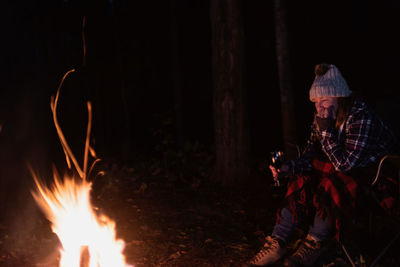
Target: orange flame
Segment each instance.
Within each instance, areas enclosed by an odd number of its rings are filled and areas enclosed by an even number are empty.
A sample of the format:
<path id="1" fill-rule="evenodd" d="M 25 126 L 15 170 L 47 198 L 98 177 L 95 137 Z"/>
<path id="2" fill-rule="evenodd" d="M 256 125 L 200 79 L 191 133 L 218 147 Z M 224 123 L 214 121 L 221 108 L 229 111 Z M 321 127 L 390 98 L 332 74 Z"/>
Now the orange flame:
<path id="1" fill-rule="evenodd" d="M 89 101 L 88 106 L 89 118 L 85 146 L 83 169 L 80 167 L 68 144 L 62 132 L 57 120 L 56 111 L 60 88 L 67 75 L 75 70 L 71 70 L 64 75 L 59 87 L 55 98 L 52 98 L 51 107 L 53 114 L 53 120 L 65 154 L 68 167 L 71 168 L 71 161 L 80 178 L 64 176 L 62 180 L 54 167 L 53 174 L 54 183 L 50 189 L 40 181 L 32 168 L 30 168 L 37 188 L 32 193 L 35 200 L 44 213 L 47 218 L 52 224 L 52 230 L 58 237 L 62 245 L 60 252 L 61 256 L 59 264 L 59 267 L 126 267 L 131 266 L 126 263 L 123 253 L 124 245 L 124 241 L 116 238 L 115 223 L 105 216 L 96 214 L 90 202 L 91 183 L 87 179 L 87 173 L 88 153 L 95 157 L 94 150 L 90 147 L 89 142 L 91 126 L 91 106 Z M 89 171 L 93 168 L 94 164 L 100 159 L 95 159 Z"/>
<path id="2" fill-rule="evenodd" d="M 68 177 L 64 177 L 63 182 L 54 170 L 54 184 L 51 189 L 42 184 L 35 175 L 34 178 L 37 188 L 37 192 L 33 194 L 34 198 L 49 220 L 52 224 L 52 229 L 57 235 L 62 245 L 61 252 L 60 267 L 69 267 L 82 266 L 82 251 L 87 247 L 90 258 L 87 266 L 94 267 L 123 267 L 128 266 L 125 262 L 122 252 L 124 248 L 124 242 L 116 238 L 115 229 L 115 223 L 105 216 L 96 214 L 91 206 L 90 199 L 91 183 L 84 180 L 79 180 Z"/>

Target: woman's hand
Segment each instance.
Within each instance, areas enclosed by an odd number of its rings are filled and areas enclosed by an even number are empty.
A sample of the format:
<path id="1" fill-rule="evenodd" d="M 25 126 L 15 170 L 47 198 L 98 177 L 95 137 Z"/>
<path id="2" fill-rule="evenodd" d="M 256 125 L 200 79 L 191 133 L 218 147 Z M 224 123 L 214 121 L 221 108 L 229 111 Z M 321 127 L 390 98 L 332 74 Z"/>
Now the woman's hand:
<path id="1" fill-rule="evenodd" d="M 270 169 L 273 177 L 274 181 L 277 181 L 278 179 L 279 174 L 282 173 L 287 173 L 289 170 L 289 165 L 285 164 L 282 164 L 281 168 L 277 169 L 274 166 L 270 165 L 269 166 Z"/>
<path id="2" fill-rule="evenodd" d="M 274 166 L 270 165 L 269 164 L 269 168 L 271 171 L 274 181 L 277 181 L 278 180 L 279 170 L 280 169 L 276 169 Z"/>

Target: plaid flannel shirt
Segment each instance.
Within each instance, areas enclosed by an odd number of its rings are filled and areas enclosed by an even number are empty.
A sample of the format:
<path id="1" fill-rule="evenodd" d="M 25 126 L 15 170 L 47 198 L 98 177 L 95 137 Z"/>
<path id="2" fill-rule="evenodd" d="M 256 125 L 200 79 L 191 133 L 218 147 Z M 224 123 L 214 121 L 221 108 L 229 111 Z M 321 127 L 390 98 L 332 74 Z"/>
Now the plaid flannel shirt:
<path id="1" fill-rule="evenodd" d="M 321 149 L 328 158 L 336 170 L 346 173 L 352 169 L 358 167 L 365 167 L 378 162 L 384 155 L 398 150 L 399 146 L 398 140 L 393 133 L 373 111 L 363 101 L 356 99 L 353 105 L 346 120 L 339 130 L 333 127 L 320 131 L 313 122 L 311 129 L 311 135 L 308 141 L 305 149 L 301 157 L 291 162 L 292 166 L 292 174 L 298 174 L 312 170 L 312 160 L 317 149 Z"/>

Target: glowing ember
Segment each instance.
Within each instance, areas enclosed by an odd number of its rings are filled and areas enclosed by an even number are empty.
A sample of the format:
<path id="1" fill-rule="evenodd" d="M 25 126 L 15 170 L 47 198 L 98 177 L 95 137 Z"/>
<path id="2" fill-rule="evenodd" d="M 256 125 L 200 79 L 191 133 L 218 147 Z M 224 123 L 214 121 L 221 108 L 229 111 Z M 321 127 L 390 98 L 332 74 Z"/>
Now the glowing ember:
<path id="1" fill-rule="evenodd" d="M 51 101 L 51 107 L 53 115 L 53 120 L 63 149 L 66 157 L 66 161 L 70 170 L 72 162 L 78 175 L 77 177 L 70 177 L 66 176 L 62 180 L 56 170 L 53 171 L 54 185 L 50 188 L 42 184 L 31 167 L 31 172 L 35 181 L 37 188 L 32 194 L 34 198 L 52 225 L 53 232 L 57 234 L 62 246 L 60 250 L 61 259 L 60 257 L 59 267 L 127 267 L 132 265 L 126 264 L 122 252 L 124 248 L 124 243 L 121 239 L 116 239 L 115 223 L 105 216 L 97 214 L 91 204 L 90 200 L 91 184 L 87 179 L 88 174 L 98 160 L 93 149 L 89 145 L 91 126 L 91 105 L 88 101 L 88 123 L 85 146 L 83 168 L 80 167 L 67 142 L 58 123 L 56 111 L 60 88 L 67 75 L 75 70 L 71 70 L 64 75 L 56 95 Z M 89 151 L 94 160 L 89 172 L 87 168 Z"/>

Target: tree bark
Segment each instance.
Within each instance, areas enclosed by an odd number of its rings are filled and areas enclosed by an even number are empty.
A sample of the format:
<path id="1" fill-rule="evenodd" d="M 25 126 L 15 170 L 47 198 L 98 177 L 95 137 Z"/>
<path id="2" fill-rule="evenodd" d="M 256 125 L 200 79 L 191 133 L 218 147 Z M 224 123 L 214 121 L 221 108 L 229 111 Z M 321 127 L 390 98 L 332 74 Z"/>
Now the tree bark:
<path id="1" fill-rule="evenodd" d="M 292 84 L 292 80 L 290 68 L 290 56 L 288 44 L 288 32 L 286 20 L 286 6 L 285 8 L 286 0 L 274 0 L 275 27 L 276 47 L 276 52 L 278 72 L 280 92 L 282 123 L 283 141 L 284 149 L 289 157 L 295 157 L 297 153 L 296 146 L 297 142 L 296 135 L 294 108 L 294 94 Z"/>
<path id="2" fill-rule="evenodd" d="M 214 92 L 213 97 L 214 125 L 215 131 L 216 163 L 214 174 L 214 178 L 223 185 L 233 185 L 242 181 L 248 177 L 249 173 L 249 139 L 246 117 L 246 103 L 244 88 L 244 50 L 242 18 L 240 12 L 239 0 L 211 0 L 212 51 L 213 85 Z"/>
<path id="3" fill-rule="evenodd" d="M 183 115 L 183 104 L 181 82 L 181 71 L 179 51 L 179 46 L 178 33 L 179 35 L 178 26 L 178 18 L 177 0 L 172 0 L 171 3 L 171 56 L 172 54 L 171 63 L 172 88 L 174 99 L 175 127 L 176 133 L 176 144 L 178 149 L 182 148 L 184 144 L 184 138 Z"/>

